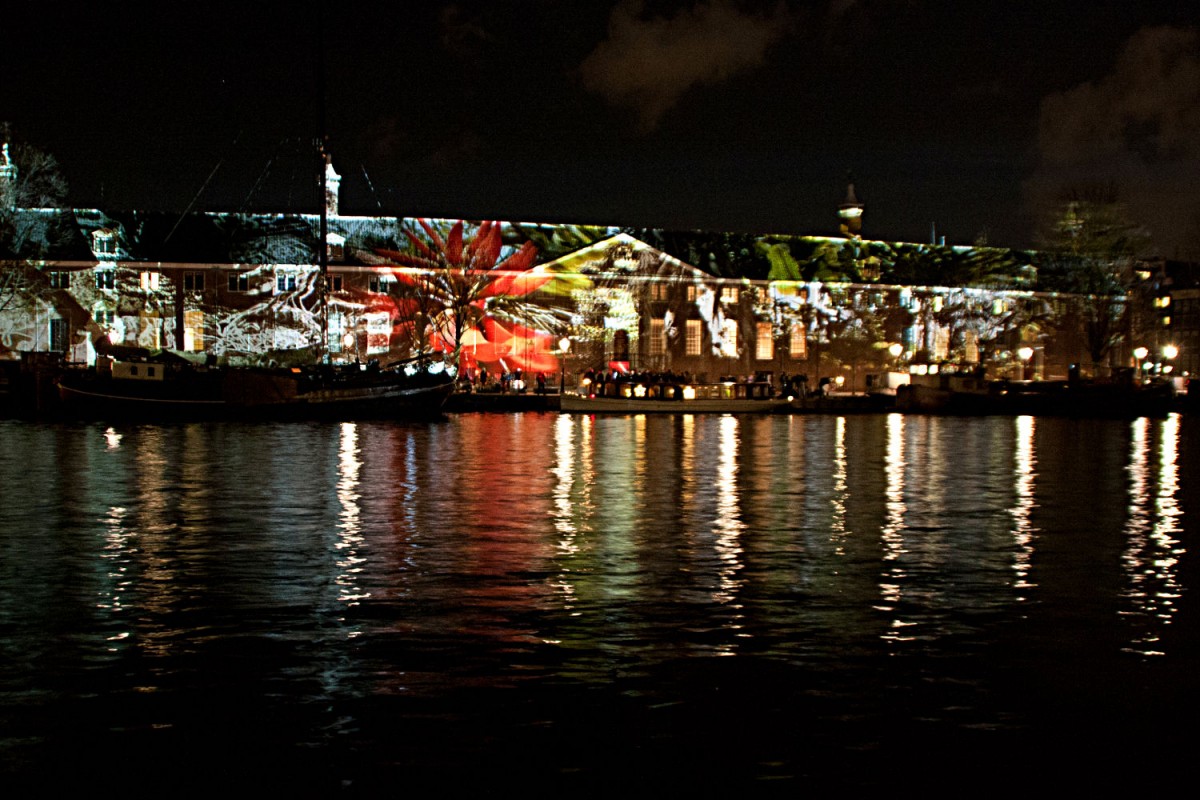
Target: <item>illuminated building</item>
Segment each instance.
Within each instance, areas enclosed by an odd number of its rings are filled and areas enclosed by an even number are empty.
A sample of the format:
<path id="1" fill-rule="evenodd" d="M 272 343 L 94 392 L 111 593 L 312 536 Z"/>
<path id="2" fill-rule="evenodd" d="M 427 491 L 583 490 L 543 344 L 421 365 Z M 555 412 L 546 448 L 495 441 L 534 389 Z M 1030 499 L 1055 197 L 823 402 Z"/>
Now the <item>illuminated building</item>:
<path id="1" fill-rule="evenodd" d="M 321 246 L 318 215 L 130 212 L 24 209 L 16 212 L 44 247 L 39 257 L 7 260 L 9 298 L 0 298 L 0 358 L 15 358 L 23 351 L 53 351 L 79 363 L 94 361 L 98 344 L 191 351 L 236 363 L 284 363 L 326 352 L 334 362 L 391 361 L 418 352 L 453 352 L 457 336 L 463 368 L 565 375 L 615 363 L 629 369 L 668 370 L 713 378 L 769 373 L 833 375 L 844 369 L 851 382 L 866 369 L 937 363 L 1005 375 L 1023 367 L 1018 351 L 1030 347 L 1038 377 L 1064 377 L 1085 350 L 1080 332 L 1080 297 L 1037 292 L 1036 254 L 1021 251 L 888 242 L 859 239 L 862 207 L 851 184 L 840 211 L 845 237 L 754 235 L 535 223 L 468 223 L 338 214 L 336 170 L 327 162 L 328 234 Z M 318 245 L 326 249 L 329 270 L 328 321 L 323 327 L 318 301 Z M 717 277 L 700 266 L 725 264 L 723 271 L 748 277 Z M 1123 351 L 1113 354 L 1114 366 L 1131 359 Z"/>

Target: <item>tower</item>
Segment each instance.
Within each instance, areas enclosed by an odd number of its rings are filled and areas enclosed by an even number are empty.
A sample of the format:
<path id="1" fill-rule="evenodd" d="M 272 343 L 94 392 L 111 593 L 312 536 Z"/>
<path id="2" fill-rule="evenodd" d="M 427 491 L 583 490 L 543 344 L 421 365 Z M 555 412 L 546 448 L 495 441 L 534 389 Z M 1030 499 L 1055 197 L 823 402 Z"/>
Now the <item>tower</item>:
<path id="1" fill-rule="evenodd" d="M 9 152 L 9 144 L 6 140 L 0 147 L 0 205 L 9 206 L 15 205 L 18 169 L 11 159 Z"/>
<path id="2" fill-rule="evenodd" d="M 341 176 L 337 173 L 332 164 L 331 156 L 326 152 L 325 157 L 325 199 L 326 211 L 329 216 L 337 216 L 339 212 L 339 196 Z"/>
<path id="3" fill-rule="evenodd" d="M 846 200 L 839 206 L 838 215 L 841 221 L 840 228 L 842 235 L 848 238 L 859 238 L 861 231 L 861 222 L 864 206 L 856 197 L 854 184 L 851 179 L 848 185 Z"/>

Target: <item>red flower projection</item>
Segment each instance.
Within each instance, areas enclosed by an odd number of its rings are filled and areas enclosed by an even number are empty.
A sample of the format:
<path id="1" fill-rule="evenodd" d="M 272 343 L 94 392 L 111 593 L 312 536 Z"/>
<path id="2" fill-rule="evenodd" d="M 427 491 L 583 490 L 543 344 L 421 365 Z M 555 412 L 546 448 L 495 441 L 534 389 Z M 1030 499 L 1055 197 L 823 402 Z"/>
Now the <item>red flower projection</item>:
<path id="1" fill-rule="evenodd" d="M 545 329 L 554 321 L 553 312 L 542 306 L 520 300 L 561 276 L 549 266 L 533 267 L 537 249 L 530 241 L 502 257 L 501 223 L 484 220 L 470 236 L 463 221 L 456 221 L 445 234 L 429 220 L 418 219 L 424 237 L 411 230 L 403 230 L 412 245 L 413 252 L 382 250 L 376 252 L 398 265 L 392 271 L 396 279 L 409 288 L 397 302 L 397 313 L 412 332 L 427 335 L 429 345 L 444 352 L 455 354 L 460 368 L 485 367 L 494 371 L 558 371 L 558 361 L 552 353 L 554 335 Z M 412 331 L 421 320 L 424 330 Z"/>

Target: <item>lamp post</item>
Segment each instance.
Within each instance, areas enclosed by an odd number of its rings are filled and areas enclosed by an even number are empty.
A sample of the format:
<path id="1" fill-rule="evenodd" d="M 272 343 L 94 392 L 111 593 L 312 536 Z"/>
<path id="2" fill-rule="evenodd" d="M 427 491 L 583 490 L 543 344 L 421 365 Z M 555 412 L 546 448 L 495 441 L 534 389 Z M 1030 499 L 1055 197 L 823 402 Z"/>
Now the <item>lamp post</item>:
<path id="1" fill-rule="evenodd" d="M 1034 353 L 1034 350 L 1028 346 L 1023 346 L 1017 350 L 1017 354 L 1022 363 L 1022 380 L 1028 380 L 1028 364 Z"/>
<path id="2" fill-rule="evenodd" d="M 570 341 L 568 337 L 562 337 L 559 342 L 561 354 L 560 367 L 560 396 L 565 393 L 565 364 L 570 345 Z"/>
<path id="3" fill-rule="evenodd" d="M 1168 344 L 1163 347 L 1162 352 L 1165 361 L 1169 362 L 1172 361 L 1177 357 L 1179 352 L 1178 347 L 1172 344 Z M 1163 366 L 1163 373 L 1168 374 L 1172 373 L 1175 365 L 1168 363 Z"/>

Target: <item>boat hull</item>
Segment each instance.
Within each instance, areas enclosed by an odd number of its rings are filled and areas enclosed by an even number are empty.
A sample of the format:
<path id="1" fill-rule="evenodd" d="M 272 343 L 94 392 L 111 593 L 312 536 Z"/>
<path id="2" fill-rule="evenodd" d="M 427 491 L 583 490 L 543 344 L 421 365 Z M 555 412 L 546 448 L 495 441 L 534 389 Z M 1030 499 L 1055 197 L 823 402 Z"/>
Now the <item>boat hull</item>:
<path id="1" fill-rule="evenodd" d="M 788 400 L 781 398 L 747 399 L 741 398 L 711 398 L 679 399 L 596 397 L 566 394 L 560 398 L 560 411 L 568 413 L 647 414 L 655 413 L 678 414 L 712 413 L 727 414 L 767 414 L 783 412 L 789 408 Z"/>
<path id="2" fill-rule="evenodd" d="M 449 374 L 355 373 L 332 371 L 319 373 L 233 368 L 171 374 L 159 381 L 123 379 L 92 370 L 68 371 L 58 381 L 61 414 L 72 418 L 138 421 L 167 420 L 336 418 L 437 416 L 454 388 Z"/>

